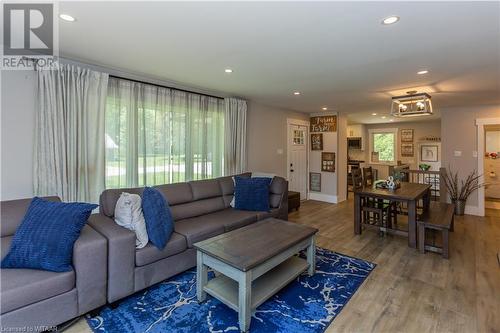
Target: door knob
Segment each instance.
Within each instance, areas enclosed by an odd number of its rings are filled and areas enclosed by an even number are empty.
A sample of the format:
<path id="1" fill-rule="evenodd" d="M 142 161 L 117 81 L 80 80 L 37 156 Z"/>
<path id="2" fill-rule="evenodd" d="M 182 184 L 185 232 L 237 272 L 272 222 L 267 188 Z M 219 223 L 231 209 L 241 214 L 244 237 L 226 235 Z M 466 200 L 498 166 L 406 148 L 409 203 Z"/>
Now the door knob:
<path id="1" fill-rule="evenodd" d="M 292 170 L 291 168 L 290 172 L 294 172 L 293 168 Z"/>

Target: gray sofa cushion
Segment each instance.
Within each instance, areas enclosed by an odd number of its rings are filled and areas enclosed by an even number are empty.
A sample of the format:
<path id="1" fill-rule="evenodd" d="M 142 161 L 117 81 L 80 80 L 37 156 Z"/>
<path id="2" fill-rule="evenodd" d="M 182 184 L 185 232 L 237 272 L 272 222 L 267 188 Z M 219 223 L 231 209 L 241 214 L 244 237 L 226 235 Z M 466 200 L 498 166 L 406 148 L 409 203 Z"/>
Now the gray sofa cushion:
<path id="1" fill-rule="evenodd" d="M 218 179 L 221 189 L 222 193 L 222 195 L 231 195 L 231 197 L 234 193 L 234 181 L 232 176 L 228 176 L 219 178 Z"/>
<path id="2" fill-rule="evenodd" d="M 221 189 L 225 207 L 226 208 L 230 207 L 230 204 L 233 198 L 234 194 L 234 181 L 232 176 L 228 176 L 226 177 L 222 177 L 218 179 Z"/>
<path id="3" fill-rule="evenodd" d="M 136 266 L 144 266 L 179 253 L 187 249 L 187 243 L 185 237 L 177 233 L 173 232 L 170 239 L 163 250 L 160 250 L 153 245 L 150 241 L 145 247 L 137 250 L 135 254 L 135 262 Z"/>
<path id="4" fill-rule="evenodd" d="M 73 289 L 68 292 L 28 305 L 1 315 L 1 327 L 4 332 L 39 332 L 41 331 L 30 329 L 35 327 L 39 328 L 44 327 L 56 326 L 78 316 L 78 312 L 77 289 Z"/>
<path id="5" fill-rule="evenodd" d="M 32 200 L 32 198 L 27 199 L 22 199 L 18 200 L 4 201 L 0 202 L 0 211 L 1 215 L 0 220 L 1 220 L 0 227 L 0 235 L 1 237 L 13 235 L 20 224 L 21 223 Z M 57 197 L 54 196 L 50 197 L 41 197 L 48 201 L 54 201 L 58 202 L 61 200 Z"/>
<path id="6" fill-rule="evenodd" d="M 204 199 L 183 204 L 176 205 L 170 207 L 171 209 L 172 215 L 175 221 L 196 217 L 215 212 L 221 210 L 225 208 L 224 201 L 222 197 L 213 197 L 215 198 Z"/>
<path id="7" fill-rule="evenodd" d="M 218 179 L 210 179 L 208 180 L 203 180 L 193 181 L 189 182 L 193 193 L 193 199 L 198 200 L 205 199 L 222 196 L 222 190 Z"/>
<path id="8" fill-rule="evenodd" d="M 260 212 L 245 211 L 229 208 L 220 211 L 193 218 L 181 220 L 175 223 L 175 231 L 185 236 L 188 242 L 188 247 L 191 247 L 195 243 L 220 234 L 232 230 L 242 227 L 257 221 L 257 217 Z"/>
<path id="9" fill-rule="evenodd" d="M 206 218 L 209 214 L 198 217 L 192 218 L 176 221 L 174 224 L 174 231 L 186 237 L 187 243 L 190 249 L 193 245 L 193 244 L 199 241 L 222 234 L 225 230 L 224 225 L 224 221 L 220 219 L 212 219 Z"/>
<path id="10" fill-rule="evenodd" d="M 279 214 L 279 209 L 275 208 L 276 209 L 271 209 L 271 211 L 267 212 L 257 212 L 257 220 L 259 220 L 259 221 L 264 219 L 273 217 L 276 218 Z"/>
<path id="11" fill-rule="evenodd" d="M 7 237 L 2 237 L 0 238 L 1 248 L 1 258 L 3 261 L 3 259 L 7 254 L 9 251 L 13 236 L 5 236 Z"/>
<path id="12" fill-rule="evenodd" d="M 259 212 L 238 210 L 232 208 L 228 208 L 223 211 L 209 215 L 209 219 L 220 219 L 224 221 L 224 227 L 226 232 L 239 228 L 243 227 L 257 221 Z"/>
<path id="13" fill-rule="evenodd" d="M 287 184 L 285 179 L 280 177 L 274 177 L 271 183 L 270 188 L 270 204 L 271 208 L 278 208 L 280 204 L 282 197 L 287 194 L 284 194 L 286 187 L 287 189 Z"/>
<path id="14" fill-rule="evenodd" d="M 144 188 L 140 187 L 141 188 L 134 188 L 112 189 L 108 189 L 102 192 L 100 196 L 100 205 L 99 209 L 101 213 L 109 217 L 113 217 L 117 201 L 123 192 L 140 195 L 142 198 L 142 193 Z"/>
<path id="15" fill-rule="evenodd" d="M 189 202 L 193 200 L 193 194 L 189 183 L 175 183 L 173 184 L 168 184 L 155 186 L 155 188 L 162 192 L 168 201 L 168 204 L 171 206 L 185 203 Z"/>
<path id="16" fill-rule="evenodd" d="M 64 272 L 60 273 L 40 270 L 24 269 L 1 269 L 1 285 L 0 289 L 1 297 L 1 310 L 2 314 L 54 296 L 62 294 L 71 290 L 75 287 L 75 275 L 74 271 Z"/>

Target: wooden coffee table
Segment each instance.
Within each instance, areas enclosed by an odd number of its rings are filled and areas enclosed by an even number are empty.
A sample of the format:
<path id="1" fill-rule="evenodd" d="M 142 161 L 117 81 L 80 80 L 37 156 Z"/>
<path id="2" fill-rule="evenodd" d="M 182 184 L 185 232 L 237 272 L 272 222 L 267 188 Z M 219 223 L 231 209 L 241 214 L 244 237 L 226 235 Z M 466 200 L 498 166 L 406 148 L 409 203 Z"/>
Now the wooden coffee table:
<path id="1" fill-rule="evenodd" d="M 252 312 L 261 304 L 276 293 L 303 272 L 307 270 L 309 275 L 313 275 L 315 271 L 315 236 L 317 229 L 281 220 L 270 218 L 253 224 L 194 244 L 197 251 L 197 297 L 199 302 L 204 302 L 207 293 L 211 295 L 238 312 L 240 330 L 244 332 L 249 330 Z M 220 273 L 214 278 L 208 281 L 207 271 L 209 267 Z M 295 255 L 303 249 L 307 249 L 307 261 Z"/>

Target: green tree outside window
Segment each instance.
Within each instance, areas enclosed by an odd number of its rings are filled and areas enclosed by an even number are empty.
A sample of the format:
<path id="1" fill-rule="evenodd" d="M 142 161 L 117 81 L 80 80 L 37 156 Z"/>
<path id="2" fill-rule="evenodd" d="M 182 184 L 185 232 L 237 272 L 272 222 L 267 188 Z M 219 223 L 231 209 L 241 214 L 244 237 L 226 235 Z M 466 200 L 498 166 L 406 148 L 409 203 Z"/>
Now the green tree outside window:
<path id="1" fill-rule="evenodd" d="M 391 162 L 395 161 L 395 137 L 394 133 L 373 133 L 373 151 L 379 153 L 379 161 L 384 162 Z"/>

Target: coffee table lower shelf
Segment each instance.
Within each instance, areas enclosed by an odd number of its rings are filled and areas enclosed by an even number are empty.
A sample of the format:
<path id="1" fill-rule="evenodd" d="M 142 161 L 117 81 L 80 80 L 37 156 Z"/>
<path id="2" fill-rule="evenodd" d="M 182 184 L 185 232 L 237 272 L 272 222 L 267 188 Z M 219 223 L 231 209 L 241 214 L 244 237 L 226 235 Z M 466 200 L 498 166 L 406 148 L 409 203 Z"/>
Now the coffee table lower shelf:
<path id="1" fill-rule="evenodd" d="M 288 284 L 303 272 L 308 269 L 309 265 L 307 261 L 296 256 L 293 256 L 258 278 L 252 282 L 251 297 L 251 305 L 252 311 Z M 238 282 L 222 274 L 209 281 L 204 287 L 204 291 L 216 298 L 234 310 L 238 312 L 238 299 L 239 287 Z"/>

